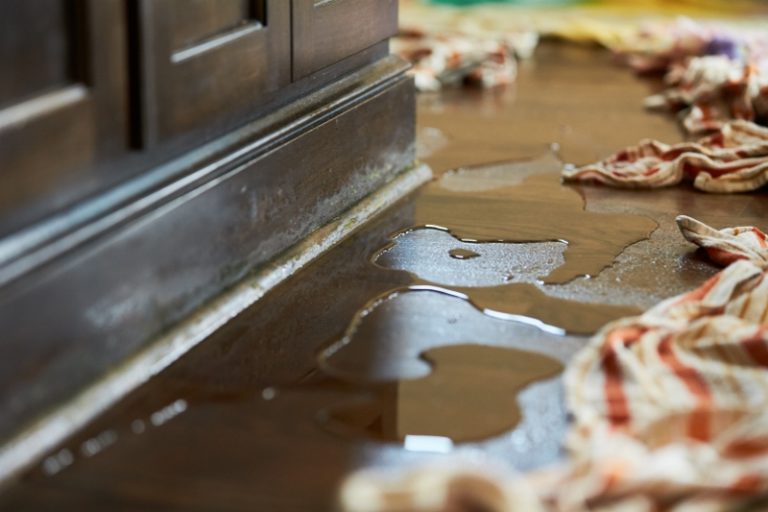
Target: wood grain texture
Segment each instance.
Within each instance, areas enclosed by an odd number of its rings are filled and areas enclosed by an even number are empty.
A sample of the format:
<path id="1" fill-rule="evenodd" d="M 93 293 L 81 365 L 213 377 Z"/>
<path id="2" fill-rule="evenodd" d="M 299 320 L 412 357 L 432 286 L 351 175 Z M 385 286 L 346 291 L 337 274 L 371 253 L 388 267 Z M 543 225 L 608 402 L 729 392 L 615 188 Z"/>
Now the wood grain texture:
<path id="1" fill-rule="evenodd" d="M 69 65 L 74 49 L 71 38 L 71 27 L 66 15 L 67 3 L 60 0 L 36 0 L 32 1 L 7 1 L 0 4 L 0 69 L 4 70 L 3 77 L 0 81 L 0 109 L 46 91 L 64 86 L 73 79 Z"/>
<path id="2" fill-rule="evenodd" d="M 290 82 L 291 66 L 290 58 L 291 36 L 289 3 L 277 0 L 268 0 L 266 24 L 250 16 L 225 30 L 218 18 L 206 18 L 205 24 L 200 20 L 204 17 L 195 9 L 218 11 L 215 4 L 203 6 L 193 5 L 189 15 L 178 15 L 183 2 L 147 0 L 140 3 L 140 26 L 132 28 L 142 34 L 141 51 L 142 146 L 149 147 L 207 124 L 214 126 L 229 118 L 248 119 L 270 99 L 270 95 Z M 230 25 L 235 13 L 223 11 Z M 188 43 L 184 48 L 179 48 L 179 37 Z M 219 30 L 213 35 L 214 23 Z M 192 34 L 199 37 L 192 43 Z"/>
<path id="3" fill-rule="evenodd" d="M 0 235 L 6 234 L 24 222 L 27 210 L 52 213 L 75 197 L 83 197 L 116 177 L 112 172 L 96 171 L 96 167 L 127 152 L 127 112 L 124 13 L 118 0 L 68 2 L 60 0 L 49 11 L 36 2 L 5 2 L 0 16 L 9 26 L 3 28 L 1 46 L 26 62 L 19 72 L 21 84 L 12 85 L 14 101 L 5 103 L 0 111 Z M 35 12 L 37 23 L 30 24 L 25 17 L 32 6 Z M 34 29 L 41 22 L 45 26 L 44 35 Z M 41 73 L 39 80 L 28 73 Z M 4 76 L 16 76 L 15 70 Z M 46 47 L 56 48 L 46 53 Z M 44 84 L 39 81 L 46 76 Z"/>
<path id="4" fill-rule="evenodd" d="M 325 2 L 318 2 L 314 0 L 292 0 L 293 63 L 293 79 L 297 80 L 388 38 L 397 33 L 397 2 L 393 0 L 336 0 Z"/>
<path id="5" fill-rule="evenodd" d="M 288 2 L 277 1 L 267 17 L 265 0 L 250 0 L 246 6 L 232 0 L 248 18 L 232 27 L 223 18 L 201 27 L 203 15 L 191 13 L 177 22 L 173 0 L 149 2 L 151 9 L 143 9 L 140 0 L 57 0 L 46 19 L 28 20 L 46 4 L 10 0 L 1 8 L 8 9 L 11 28 L 2 35 L 3 44 L 20 49 L 26 68 L 53 65 L 37 59 L 23 48 L 57 46 L 58 55 L 65 51 L 67 82 L 37 91 L 38 79 L 27 81 L 27 91 L 7 92 L 17 99 L 0 107 L 0 246 L 13 235 L 51 242 L 77 228 L 86 219 L 99 223 L 127 197 L 143 196 L 186 174 L 211 155 L 200 146 L 211 144 L 240 128 L 263 119 L 280 119 L 276 113 L 288 104 L 308 104 L 307 96 L 387 56 L 386 40 L 333 63 L 295 82 L 290 82 L 290 22 L 287 18 Z M 185 29 L 200 36 L 183 48 L 174 48 L 172 28 Z M 34 38 L 41 24 L 47 26 L 57 22 L 57 30 L 47 30 L 45 39 Z M 211 5 L 181 2 L 191 10 L 216 11 Z M 3 87 L 16 88 L 14 74 L 4 74 Z M 158 136 L 161 123 L 166 123 L 163 139 Z M 8 249 L 0 247 L 0 265 Z M 60 48 L 57 41 L 66 36 L 66 45 Z M 233 11 L 226 9 L 228 21 L 234 19 Z M 13 241 L 12 253 L 22 246 Z M 68 13 L 61 21 L 61 9 Z M 29 236 L 21 230 L 36 232 Z"/>
<path id="6" fill-rule="evenodd" d="M 254 21 L 250 8 L 253 0 L 159 0 L 168 4 L 173 20 L 169 25 L 172 32 L 171 46 L 175 51 L 187 48 L 195 43 L 215 36 L 244 24 Z"/>

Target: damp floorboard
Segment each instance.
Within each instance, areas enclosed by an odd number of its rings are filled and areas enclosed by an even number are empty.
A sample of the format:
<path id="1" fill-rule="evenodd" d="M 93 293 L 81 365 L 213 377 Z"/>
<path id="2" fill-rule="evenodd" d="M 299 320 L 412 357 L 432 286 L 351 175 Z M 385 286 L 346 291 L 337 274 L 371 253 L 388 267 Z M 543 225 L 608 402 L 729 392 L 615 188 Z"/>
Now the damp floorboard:
<path id="1" fill-rule="evenodd" d="M 612 318 L 641 310 L 662 299 L 694 287 L 716 271 L 678 235 L 672 219 L 682 212 L 719 226 L 755 223 L 765 229 L 768 209 L 765 193 L 732 196 L 706 195 L 682 186 L 648 193 L 591 187 L 562 187 L 554 175 L 553 145 L 563 160 L 583 164 L 647 136 L 672 141 L 682 138 L 672 118 L 643 112 L 640 101 L 653 86 L 612 63 L 610 56 L 593 48 L 546 43 L 522 69 L 517 84 L 503 91 L 455 91 L 419 97 L 419 132 L 428 150 L 422 156 L 442 177 L 382 215 L 299 274 L 292 277 L 157 376 L 56 448 L 0 493 L 0 510 L 169 510 L 274 511 L 333 510 L 338 483 L 348 471 L 371 465 L 397 466 L 445 456 L 445 452 L 485 453 L 524 471 L 557 462 L 568 421 L 558 372 L 588 339 L 584 336 Z M 510 231 L 510 225 L 525 217 L 524 230 Z M 539 198 L 525 197 L 536 187 Z"/>

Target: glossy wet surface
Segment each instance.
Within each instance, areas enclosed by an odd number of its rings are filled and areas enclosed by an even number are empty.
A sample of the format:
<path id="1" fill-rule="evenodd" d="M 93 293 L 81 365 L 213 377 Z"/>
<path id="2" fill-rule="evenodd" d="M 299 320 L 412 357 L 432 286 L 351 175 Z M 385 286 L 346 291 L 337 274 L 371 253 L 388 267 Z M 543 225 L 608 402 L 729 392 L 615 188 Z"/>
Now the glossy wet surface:
<path id="1" fill-rule="evenodd" d="M 453 346 L 439 346 L 420 354 L 420 359 L 429 364 L 432 370 L 424 377 L 387 383 L 374 388 L 370 399 L 335 406 L 323 411 L 323 420 L 329 428 L 345 433 L 362 435 L 382 440 L 409 441 L 412 445 L 414 436 L 447 438 L 449 446 L 458 441 L 481 440 L 504 433 L 518 424 L 521 415 L 517 395 L 524 388 L 530 384 L 556 375 L 562 371 L 562 365 L 556 360 L 542 354 L 514 349 L 472 344 L 461 344 Z"/>
<path id="2" fill-rule="evenodd" d="M 615 214 L 607 215 L 585 211 L 583 199 L 577 190 L 561 183 L 560 172 L 563 164 L 549 154 L 531 161 L 531 167 L 537 171 L 521 179 L 516 176 L 519 168 L 526 168 L 525 162 L 516 162 L 508 166 L 496 164 L 492 167 L 494 173 L 491 178 L 482 166 L 444 175 L 424 188 L 417 196 L 415 218 L 417 226 L 430 225 L 443 227 L 460 240 L 486 242 L 496 241 L 529 242 L 564 241 L 567 245 L 564 264 L 538 277 L 546 283 L 564 283 L 580 276 L 594 276 L 611 263 L 627 246 L 648 238 L 657 227 L 656 222 L 645 216 L 633 214 Z M 444 180 L 449 180 L 450 188 L 443 185 Z M 481 174 L 476 181 L 475 174 Z"/>
<path id="3" fill-rule="evenodd" d="M 451 174 L 403 202 L 281 286 L 55 450 L 0 496 L 1 510 L 333 510 L 338 483 L 348 471 L 373 464 L 393 467 L 451 453 L 490 454 L 503 463 L 524 470 L 556 462 L 568 422 L 558 373 L 587 338 L 563 333 L 563 329 L 586 333 L 612 318 L 692 288 L 715 272 L 676 232 L 673 217 L 682 212 L 717 226 L 751 224 L 766 228 L 768 204 L 764 193 L 739 196 L 708 196 L 683 187 L 652 192 L 633 192 L 590 187 L 561 187 L 553 172 L 552 142 L 558 142 L 560 158 L 578 163 L 604 156 L 645 136 L 673 142 L 680 137 L 672 120 L 643 112 L 639 104 L 651 85 L 612 65 L 610 57 L 593 49 L 546 44 L 538 50 L 536 61 L 524 65 L 517 86 L 501 92 L 452 92 L 419 98 L 420 133 L 431 136 L 427 161 L 440 173 L 456 167 L 473 167 Z M 574 240 L 601 245 L 599 256 L 574 250 Z M 618 239 L 593 236 L 597 229 Z M 500 243 L 496 240 L 522 240 L 535 243 Z M 426 224 L 450 229 L 415 229 Z M 536 214 L 521 206 L 526 200 Z"/>
<path id="4" fill-rule="evenodd" d="M 382 267 L 409 271 L 425 281 L 447 286 L 494 286 L 507 284 L 511 282 L 537 282 L 540 275 L 545 275 L 564 263 L 563 254 L 566 248 L 565 242 L 501 243 L 483 243 L 461 242 L 444 230 L 433 228 L 411 229 L 394 236 L 392 243 L 375 255 L 372 262 Z"/>

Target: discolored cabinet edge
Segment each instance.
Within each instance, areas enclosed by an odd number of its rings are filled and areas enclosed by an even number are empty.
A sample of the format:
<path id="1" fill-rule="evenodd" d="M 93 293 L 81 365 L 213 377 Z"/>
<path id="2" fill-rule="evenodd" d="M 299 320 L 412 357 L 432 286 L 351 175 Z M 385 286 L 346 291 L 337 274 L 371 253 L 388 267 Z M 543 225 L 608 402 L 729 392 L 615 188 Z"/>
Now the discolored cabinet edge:
<path id="1" fill-rule="evenodd" d="M 157 203 L 137 213 L 135 202 L 124 207 L 120 224 L 0 289 L 0 326 L 5 336 L 0 348 L 0 441 L 8 442 L 47 412 L 71 398 L 147 345 L 164 331 L 193 313 L 195 309 L 399 174 L 414 162 L 415 111 L 413 83 L 402 74 L 402 67 L 386 61 L 368 67 L 349 80 L 358 84 L 335 98 L 315 97 L 312 110 L 274 147 L 270 131 L 247 146 L 249 155 L 235 160 L 230 153 L 207 165 L 208 179 L 180 190 L 178 183 L 168 183 Z M 289 119 L 293 111 L 288 107 L 283 114 Z"/>

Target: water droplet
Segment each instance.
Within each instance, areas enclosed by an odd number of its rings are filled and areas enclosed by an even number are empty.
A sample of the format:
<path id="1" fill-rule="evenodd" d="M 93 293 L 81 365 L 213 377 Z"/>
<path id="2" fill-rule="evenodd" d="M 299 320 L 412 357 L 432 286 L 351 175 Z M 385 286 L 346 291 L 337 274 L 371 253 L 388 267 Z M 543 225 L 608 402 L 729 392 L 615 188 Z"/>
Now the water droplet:
<path id="1" fill-rule="evenodd" d="M 186 400 L 180 399 L 153 413 L 150 417 L 150 422 L 155 426 L 160 426 L 185 411 L 188 406 Z"/>
<path id="2" fill-rule="evenodd" d="M 117 433 L 111 430 L 106 430 L 82 443 L 80 447 L 80 453 L 86 457 L 91 457 L 97 454 L 116 442 L 118 437 Z"/>
<path id="3" fill-rule="evenodd" d="M 462 260 L 466 260 L 475 258 L 480 256 L 480 254 L 476 252 L 470 250 L 459 248 L 455 248 L 448 251 L 451 258 Z"/>
<path id="4" fill-rule="evenodd" d="M 43 463 L 42 468 L 44 473 L 50 476 L 54 475 L 74 462 L 74 456 L 70 450 L 64 448 L 57 453 L 46 458 Z"/>
<path id="5" fill-rule="evenodd" d="M 137 419 L 131 423 L 131 429 L 135 434 L 139 434 L 143 433 L 146 429 L 146 425 L 145 425 L 144 421 Z"/>

